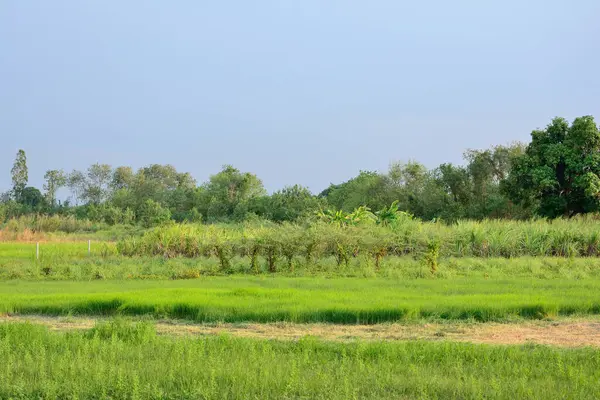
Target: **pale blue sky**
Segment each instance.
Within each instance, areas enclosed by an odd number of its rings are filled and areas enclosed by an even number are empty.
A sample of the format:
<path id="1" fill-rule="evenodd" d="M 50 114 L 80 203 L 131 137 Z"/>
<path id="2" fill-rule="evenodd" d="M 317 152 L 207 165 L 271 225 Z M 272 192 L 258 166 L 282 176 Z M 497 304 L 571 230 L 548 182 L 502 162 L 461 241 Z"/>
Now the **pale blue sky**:
<path id="1" fill-rule="evenodd" d="M 528 139 L 531 129 L 545 125 L 555 116 L 597 115 L 600 104 L 600 2 L 596 0 L 412 1 L 336 1 L 316 0 L 290 1 L 155 1 L 2 0 L 0 4 L 0 192 L 10 187 L 10 169 L 18 148 L 27 150 L 31 184 L 41 187 L 45 169 L 83 169 L 95 162 L 139 167 L 152 163 L 170 163 L 203 181 L 226 163 L 257 174 L 271 191 L 296 182 L 317 191 L 358 174 L 358 170 L 385 170 L 391 161 L 417 159 L 431 168 L 443 162 L 460 162 L 463 150 Z"/>

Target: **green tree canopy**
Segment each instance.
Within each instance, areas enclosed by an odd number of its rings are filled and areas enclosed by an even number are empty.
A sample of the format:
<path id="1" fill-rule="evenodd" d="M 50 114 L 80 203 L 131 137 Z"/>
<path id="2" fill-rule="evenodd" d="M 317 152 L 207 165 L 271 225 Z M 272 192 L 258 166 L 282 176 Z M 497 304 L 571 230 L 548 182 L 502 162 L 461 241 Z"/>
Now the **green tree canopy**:
<path id="1" fill-rule="evenodd" d="M 516 158 L 508 179 L 504 183 L 504 189 L 515 202 L 534 205 L 538 214 L 545 217 L 570 216 L 582 213 L 595 212 L 600 209 L 600 134 L 592 116 L 584 116 L 575 119 L 571 125 L 564 118 L 555 118 L 544 130 L 534 130 L 531 135 L 532 139 L 524 154 Z"/>
<path id="2" fill-rule="evenodd" d="M 48 170 L 44 176 L 45 182 L 43 187 L 46 193 L 45 194 L 46 199 L 49 205 L 53 207 L 56 203 L 56 193 L 61 187 L 65 186 L 67 180 L 66 176 L 62 170 Z"/>
<path id="3" fill-rule="evenodd" d="M 249 200 L 262 196 L 266 194 L 262 181 L 255 175 L 250 173 L 244 173 L 230 165 L 225 165 L 219 173 L 212 175 L 207 183 L 203 185 L 200 193 L 200 206 L 197 210 L 210 221 L 215 221 L 231 219 L 235 216 L 239 219 L 247 212 Z"/>
<path id="4" fill-rule="evenodd" d="M 11 175 L 13 187 L 13 194 L 16 200 L 20 202 L 24 190 L 27 185 L 28 181 L 28 173 L 27 160 L 26 155 L 24 150 L 20 149 L 17 153 L 15 161 L 11 170 Z"/>

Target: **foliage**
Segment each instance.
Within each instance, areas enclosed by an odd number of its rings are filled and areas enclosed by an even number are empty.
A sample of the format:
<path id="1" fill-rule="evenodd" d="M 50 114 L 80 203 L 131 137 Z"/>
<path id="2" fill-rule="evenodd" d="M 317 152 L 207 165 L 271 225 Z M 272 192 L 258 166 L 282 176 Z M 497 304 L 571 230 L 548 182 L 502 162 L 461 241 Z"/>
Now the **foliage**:
<path id="1" fill-rule="evenodd" d="M 20 203 L 27 207 L 30 210 L 35 211 L 39 211 L 45 204 L 45 198 L 37 188 L 33 187 L 26 187 L 21 191 L 20 198 Z"/>
<path id="2" fill-rule="evenodd" d="M 306 219 L 313 213 L 325 204 L 322 199 L 315 196 L 306 188 L 298 185 L 294 185 L 275 192 L 270 196 L 263 196 L 255 199 L 249 208 L 258 215 L 270 220 L 277 222 L 297 222 Z"/>
<path id="3" fill-rule="evenodd" d="M 386 226 L 369 223 L 353 224 L 342 211 L 339 221 L 329 222 L 319 222 L 312 225 L 233 225 L 175 225 L 148 230 L 143 236 L 122 240 L 119 244 L 122 254 L 130 256 L 147 256 L 156 255 L 172 257 L 180 256 L 193 258 L 212 253 L 210 242 L 216 238 L 223 238 L 220 245 L 227 248 L 226 253 L 249 257 L 252 248 L 256 256 L 276 258 L 287 252 L 289 258 L 307 258 L 312 260 L 327 257 L 336 257 L 341 264 L 347 264 L 349 260 L 362 256 L 375 257 L 379 253 L 379 262 L 384 255 L 395 256 L 410 254 L 418 257 L 430 251 L 432 241 L 439 244 L 439 257 L 490 257 L 555 256 L 564 257 L 579 256 L 596 257 L 600 252 L 600 237 L 597 231 L 597 219 L 590 216 L 573 220 L 535 221 L 460 221 L 452 226 L 437 222 L 424 222 L 406 217 Z M 293 249 L 294 255 L 288 254 Z"/>
<path id="4" fill-rule="evenodd" d="M 144 203 L 140 208 L 138 212 L 138 218 L 141 223 L 144 227 L 149 227 L 162 224 L 170 220 L 171 216 L 171 213 L 169 209 L 164 208 L 158 203 L 151 199 L 147 199 Z"/>
<path id="5" fill-rule="evenodd" d="M 505 189 L 514 201 L 527 204 L 534 204 L 539 215 L 554 218 L 560 216 L 569 217 L 578 214 L 596 212 L 600 209 L 600 133 L 591 115 L 575 119 L 571 125 L 564 118 L 556 118 L 543 130 L 532 131 L 532 141 L 527 147 L 525 154 L 518 157 L 505 185 Z"/>
<path id="6" fill-rule="evenodd" d="M 26 186 L 28 182 L 28 173 L 27 160 L 26 155 L 24 150 L 20 149 L 17 153 L 15 161 L 11 170 L 11 175 L 13 187 L 12 189 L 15 200 L 19 202 L 21 201 L 22 193 Z"/>
<path id="7" fill-rule="evenodd" d="M 600 211 L 600 135 L 592 117 L 576 118 L 571 126 L 563 119 L 557 118 L 544 130 L 532 132 L 532 142 L 525 148 L 521 142 L 482 150 L 469 149 L 463 155 L 464 165 L 443 164 L 430 170 L 417 161 L 393 162 L 385 172 L 364 171 L 345 182 L 332 185 L 315 197 L 307 188 L 297 185 L 289 186 L 268 195 L 257 175 L 227 165 L 199 186 L 189 173 L 179 172 L 171 165 L 150 164 L 135 171 L 127 166 L 112 167 L 105 164 L 94 164 L 84 171 L 74 171 L 66 176 L 61 170 L 50 170 L 45 173 L 44 199 L 39 198 L 37 188 L 27 188 L 27 169 L 25 151 L 19 151 L 12 171 L 14 188 L 10 194 L 0 195 L 4 219 L 32 213 L 65 214 L 112 224 L 135 223 L 146 226 L 164 221 L 145 217 L 150 203 L 169 211 L 171 219 L 178 222 L 201 222 L 208 223 L 265 221 L 303 223 L 312 223 L 316 216 L 345 227 L 377 219 L 381 225 L 396 224 L 395 220 L 413 217 L 425 221 L 443 221 L 450 224 L 462 220 L 508 219 L 523 220 L 532 218 L 535 214 L 550 218 L 563 217 Z M 70 189 L 75 206 L 69 201 L 57 202 L 56 191 L 65 184 Z M 375 218 L 369 210 L 377 210 Z"/>
<path id="8" fill-rule="evenodd" d="M 242 173 L 238 169 L 226 164 L 220 172 L 210 177 L 209 182 L 202 186 L 199 196 L 201 200 L 198 209 L 210 222 L 226 220 L 233 218 L 237 210 L 238 220 L 243 220 L 248 204 L 250 200 L 264 195 L 265 191 L 261 180 L 251 173 Z"/>
<path id="9" fill-rule="evenodd" d="M 56 194 L 58 190 L 62 187 L 66 185 L 67 181 L 67 177 L 62 170 L 49 170 L 45 173 L 44 178 L 46 182 L 43 187 L 46 192 L 45 197 L 47 202 L 50 206 L 54 207 L 56 203 Z"/>

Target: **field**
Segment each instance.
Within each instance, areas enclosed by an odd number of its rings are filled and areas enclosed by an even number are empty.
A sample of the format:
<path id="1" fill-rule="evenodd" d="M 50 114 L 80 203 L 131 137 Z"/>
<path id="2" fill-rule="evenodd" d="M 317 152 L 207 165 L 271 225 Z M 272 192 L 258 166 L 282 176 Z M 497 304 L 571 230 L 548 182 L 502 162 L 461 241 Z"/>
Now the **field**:
<path id="1" fill-rule="evenodd" d="M 600 314 L 600 280 L 542 280 L 506 279 L 495 281 L 479 278 L 458 278 L 450 280 L 416 280 L 408 281 L 384 279 L 314 278 L 209 277 L 201 279 L 178 281 L 124 281 L 58 282 L 34 282 L 14 281 L 0 283 L 0 312 L 22 314 L 70 315 L 148 315 L 161 318 L 179 318 L 202 322 L 272 322 L 276 321 L 295 322 L 365 323 L 369 324 L 407 320 L 430 319 L 493 321 L 516 319 L 537 319 L 560 316 Z"/>
<path id="2" fill-rule="evenodd" d="M 365 230 L 338 230 L 326 227 L 310 233 L 297 227 L 265 228 L 176 226 L 143 232 L 118 241 L 104 241 L 93 232 L 90 253 L 85 235 L 77 233 L 28 241 L 7 241 L 0 244 L 0 398 L 324 398 L 556 398 L 591 399 L 600 397 L 600 263 L 594 222 L 520 223 L 471 224 L 452 228 L 436 224 L 416 225 L 410 220 L 403 231 L 372 227 Z M 392 234 L 380 244 L 381 231 Z"/>
<path id="3" fill-rule="evenodd" d="M 0 324 L 0 357 L 4 362 L 0 370 L 0 398 L 167 398 L 188 399 L 267 398 L 373 399 L 386 398 L 539 398 L 551 394 L 557 398 L 579 399 L 600 397 L 600 352 L 592 349 L 559 349 L 541 346 L 508 347 L 446 342 L 417 342 L 332 343 L 307 338 L 292 342 L 241 339 L 224 336 L 201 338 L 176 338 L 157 336 L 150 324 L 129 325 L 121 323 L 108 323 L 84 332 L 50 333 L 45 328 L 26 324 Z"/>

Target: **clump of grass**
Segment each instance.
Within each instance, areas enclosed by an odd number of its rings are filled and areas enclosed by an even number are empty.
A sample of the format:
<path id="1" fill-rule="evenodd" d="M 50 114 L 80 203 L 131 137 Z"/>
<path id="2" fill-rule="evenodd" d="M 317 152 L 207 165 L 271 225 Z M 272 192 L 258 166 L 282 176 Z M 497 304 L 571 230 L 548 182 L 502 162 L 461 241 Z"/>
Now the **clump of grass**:
<path id="1" fill-rule="evenodd" d="M 105 322 L 98 322 L 93 328 L 86 332 L 86 338 L 99 338 L 103 340 L 116 339 L 130 343 L 144 343 L 153 341 L 156 337 L 156 331 L 154 325 L 148 321 L 138 321 L 134 322 L 126 320 L 122 318 L 115 318 Z"/>

